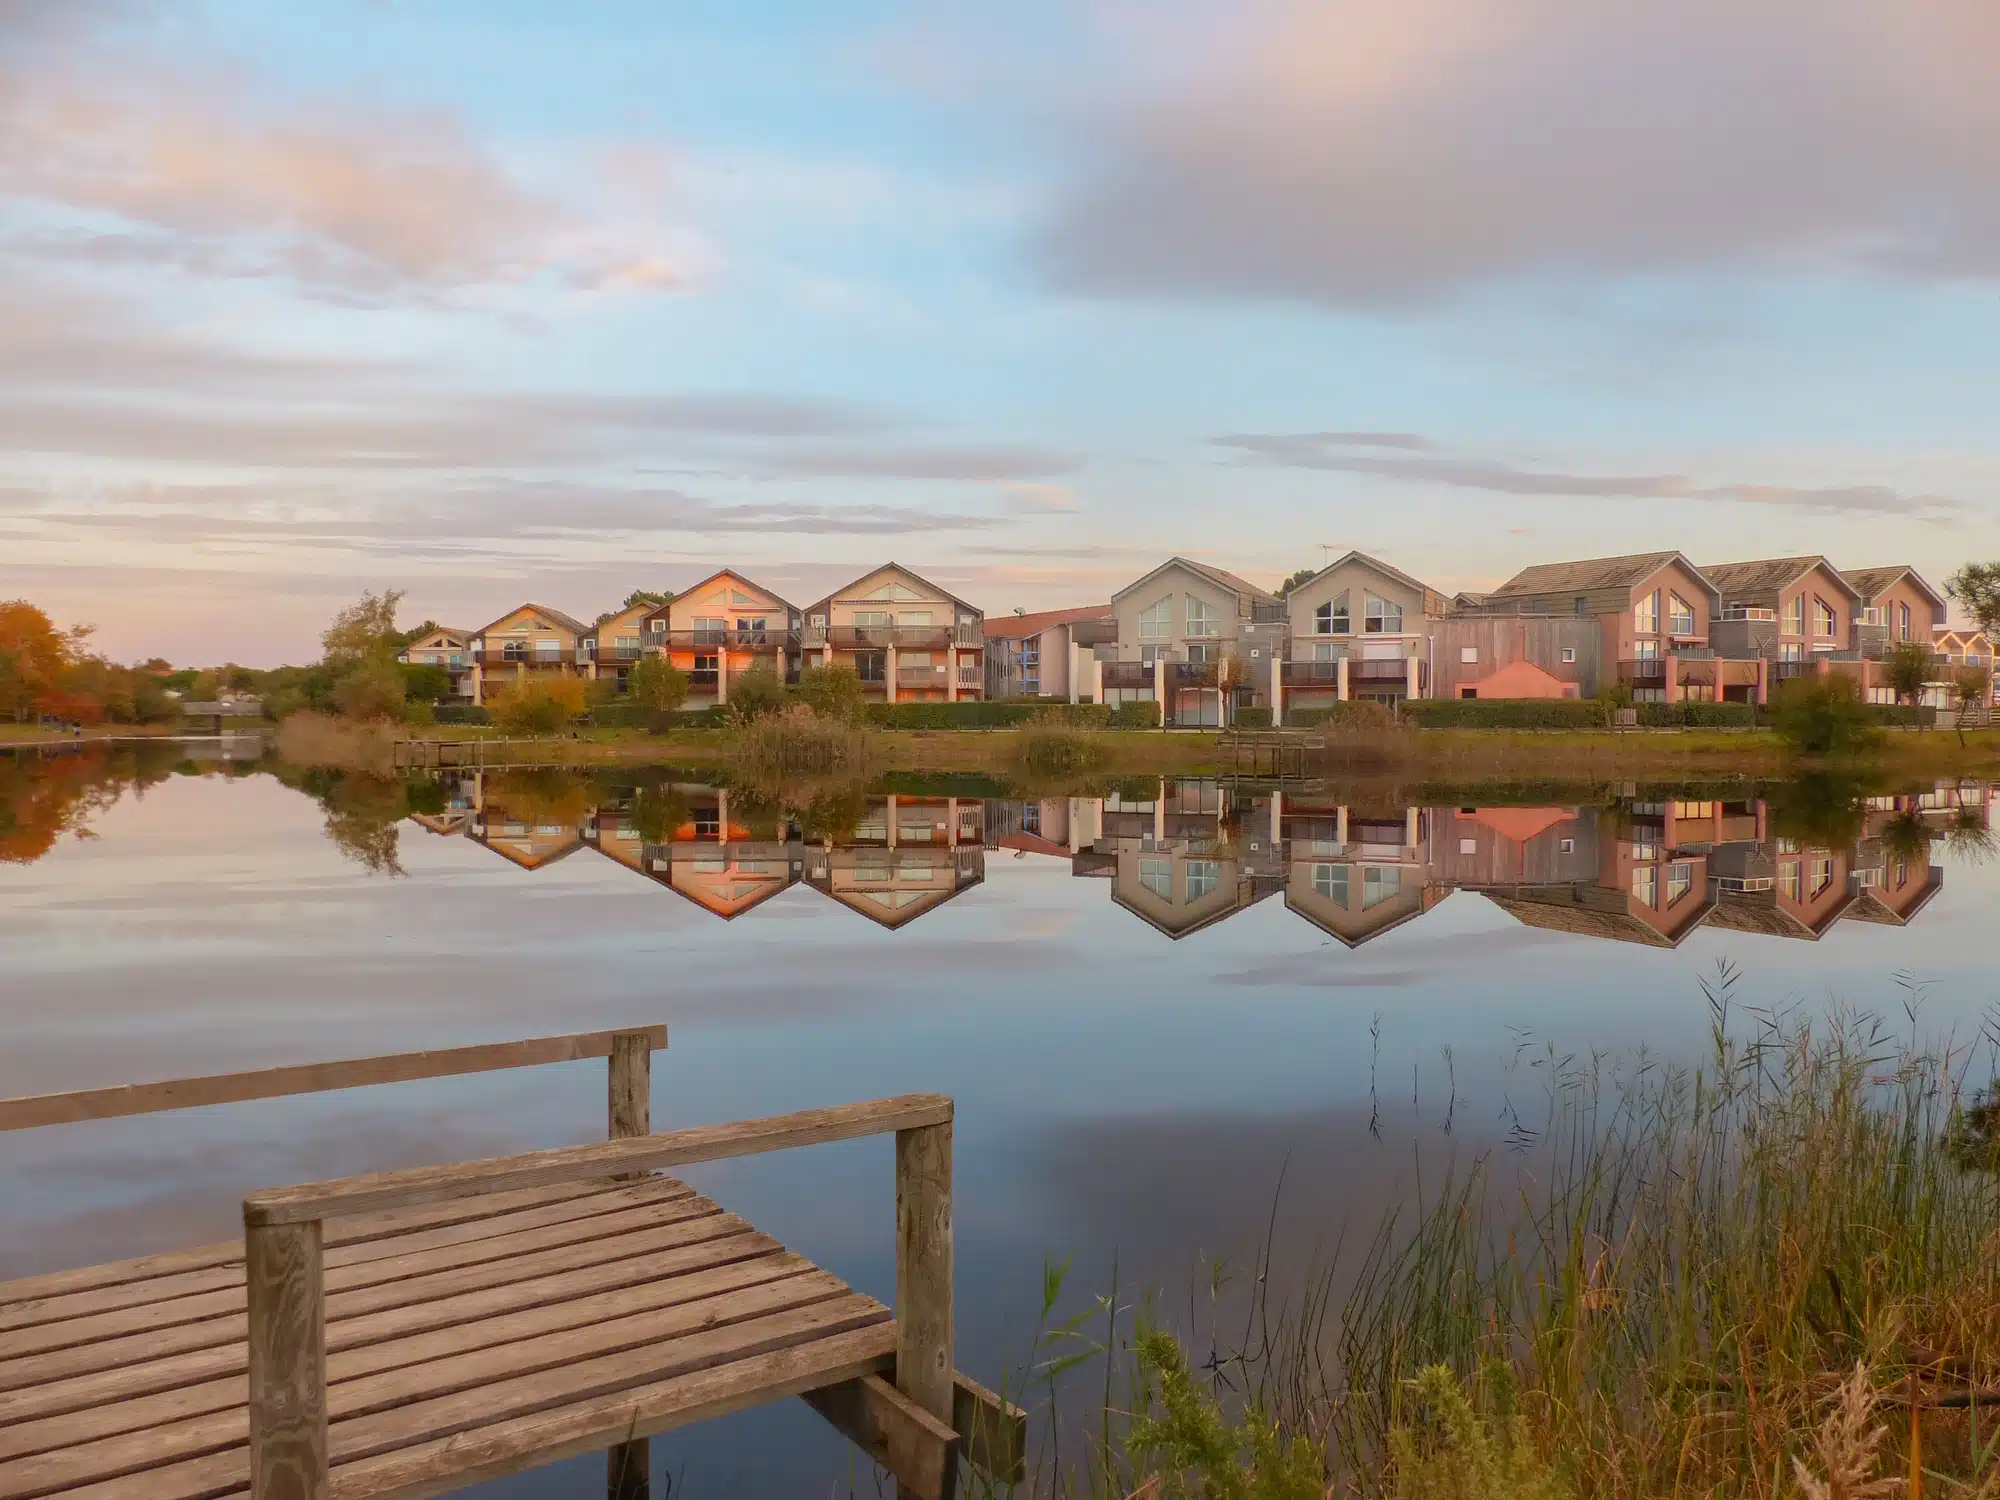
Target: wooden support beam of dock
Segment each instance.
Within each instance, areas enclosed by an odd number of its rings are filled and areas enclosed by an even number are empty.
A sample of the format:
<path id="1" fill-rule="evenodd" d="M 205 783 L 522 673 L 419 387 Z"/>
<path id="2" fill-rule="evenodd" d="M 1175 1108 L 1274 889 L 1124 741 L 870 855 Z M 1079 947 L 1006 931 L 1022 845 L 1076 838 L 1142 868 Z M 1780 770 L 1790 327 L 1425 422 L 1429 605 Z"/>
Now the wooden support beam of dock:
<path id="1" fill-rule="evenodd" d="M 879 1376 L 871 1375 L 805 1393 L 804 1400 L 897 1481 L 899 1500 L 951 1500 L 955 1493 L 960 1446 L 957 1432 Z"/>

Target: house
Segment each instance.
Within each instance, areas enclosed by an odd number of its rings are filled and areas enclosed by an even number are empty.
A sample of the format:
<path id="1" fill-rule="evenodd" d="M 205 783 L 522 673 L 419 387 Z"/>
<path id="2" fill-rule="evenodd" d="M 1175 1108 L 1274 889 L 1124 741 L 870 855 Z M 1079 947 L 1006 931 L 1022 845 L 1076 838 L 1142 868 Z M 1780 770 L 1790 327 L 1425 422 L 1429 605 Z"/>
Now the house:
<path id="1" fill-rule="evenodd" d="M 1115 642 L 1115 623 L 1110 604 L 992 617 L 984 621 L 985 691 L 988 698 L 1035 697 L 1095 703 L 1098 692 L 1094 647 Z"/>
<path id="2" fill-rule="evenodd" d="M 1907 564 L 1841 570 L 1862 598 L 1851 645 L 1865 658 L 1881 660 L 1894 645 L 1910 642 L 1929 643 L 1947 623 L 1948 602 L 1944 595 Z"/>
<path id="3" fill-rule="evenodd" d="M 648 621 L 657 608 L 651 602 L 640 602 L 604 615 L 579 643 L 579 657 L 591 677 L 611 684 L 617 693 L 626 692 L 628 673 L 644 654 Z"/>
<path id="4" fill-rule="evenodd" d="M 1968 667 L 1984 671 L 1988 674 L 1990 704 L 2000 705 L 2000 672 L 1996 672 L 1995 645 L 1985 632 L 1970 626 L 1934 629 L 1932 640 L 1934 663 L 1946 680 L 1954 681 L 1962 670 Z M 1938 706 L 1954 706 L 1948 699 Z"/>
<path id="5" fill-rule="evenodd" d="M 1350 551 L 1289 591 L 1284 600 L 1289 635 L 1282 660 L 1271 659 L 1273 722 L 1282 723 L 1284 710 L 1360 698 L 1392 703 L 1429 695 L 1430 629 L 1450 608 L 1444 596 L 1421 581 L 1364 552 Z"/>
<path id="6" fill-rule="evenodd" d="M 397 660 L 406 664 L 436 666 L 445 671 L 450 679 L 449 697 L 467 703 L 474 701 L 475 664 L 471 644 L 474 633 L 449 627 L 440 627 L 409 643 L 398 655 Z"/>
<path id="7" fill-rule="evenodd" d="M 1815 555 L 1705 565 L 1703 571 L 1719 590 L 1721 610 L 1713 635 L 1719 650 L 1732 657 L 1755 658 L 1767 664 L 1767 678 L 1772 687 L 1801 676 L 1823 673 L 1837 660 L 1874 696 L 1882 687 L 1854 648 L 1863 604 L 1861 591 L 1825 558 Z"/>
<path id="8" fill-rule="evenodd" d="M 1282 795 L 1281 825 L 1284 839 L 1286 907 L 1350 950 L 1428 912 L 1449 891 L 1430 877 L 1430 833 L 1433 811 L 1411 808 L 1398 812 L 1376 811 Z"/>
<path id="9" fill-rule="evenodd" d="M 952 701 L 984 695 L 984 612 L 895 562 L 888 562 L 808 607 L 800 644 L 805 660 L 850 666 L 857 672 L 870 696 L 886 701 Z"/>
<path id="10" fill-rule="evenodd" d="M 1232 722 L 1234 707 L 1269 702 L 1272 657 L 1283 652 L 1289 617 L 1282 600 L 1230 572 L 1175 556 L 1112 595 L 1115 642 L 1102 649 L 1113 658 L 1101 663 L 1101 701 L 1114 704 L 1129 701 L 1159 701 L 1163 725 L 1216 727 Z"/>
<path id="11" fill-rule="evenodd" d="M 1430 696 L 1442 698 L 1584 698 L 1597 696 L 1603 679 L 1602 631 L 1595 619 L 1470 614 L 1453 616 L 1433 622 L 1428 644 Z"/>
<path id="12" fill-rule="evenodd" d="M 580 662 L 579 643 L 591 634 L 590 627 L 563 612 L 530 602 L 513 609 L 473 634 L 468 642 L 473 662 L 472 697 L 480 705 L 492 705 L 504 691 L 538 678 L 590 676 L 587 660 Z"/>
<path id="13" fill-rule="evenodd" d="M 676 595 L 670 602 L 647 611 L 637 631 L 645 650 L 660 652 L 689 679 L 688 707 L 697 708 L 727 703 L 730 681 L 757 665 L 768 665 L 783 680 L 796 674 L 801 626 L 800 612 L 783 598 L 732 568 L 723 568 Z"/>
<path id="14" fill-rule="evenodd" d="M 1528 566 L 1485 596 L 1474 608 L 1479 615 L 1594 620 L 1599 637 L 1600 675 L 1628 686 L 1635 700 L 1673 702 L 1685 699 L 1761 700 L 1764 673 L 1756 663 L 1720 660 L 1710 645 L 1710 624 L 1719 607 L 1718 591 L 1704 573 L 1676 550 Z"/>

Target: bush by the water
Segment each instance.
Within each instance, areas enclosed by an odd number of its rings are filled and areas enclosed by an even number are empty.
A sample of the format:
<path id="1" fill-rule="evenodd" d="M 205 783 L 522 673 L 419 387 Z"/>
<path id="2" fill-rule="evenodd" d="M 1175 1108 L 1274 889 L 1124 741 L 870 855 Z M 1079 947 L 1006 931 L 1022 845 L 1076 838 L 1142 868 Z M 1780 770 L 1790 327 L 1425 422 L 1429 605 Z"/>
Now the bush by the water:
<path id="1" fill-rule="evenodd" d="M 502 690 L 492 708 L 492 717 L 499 726 L 511 734 L 548 735 L 567 729 L 573 720 L 584 713 L 589 705 L 589 685 L 580 678 L 549 675 L 531 678 Z"/>
<path id="2" fill-rule="evenodd" d="M 483 725 L 490 724 L 492 716 L 489 709 L 483 706 L 464 704 L 439 704 L 433 710 L 433 722 L 438 725 L 460 726 Z"/>
<path id="3" fill-rule="evenodd" d="M 1233 725 L 1239 729 L 1268 729 L 1272 727 L 1272 710 L 1267 706 L 1246 706 L 1235 709 L 1233 716 Z"/>
<path id="4" fill-rule="evenodd" d="M 1110 710 L 1098 705 L 1049 704 L 1035 699 L 971 700 L 949 702 L 869 703 L 864 710 L 867 722 L 875 727 L 903 730 L 966 730 L 1016 728 L 1049 715 L 1084 725 L 1103 726 L 1111 720 Z"/>
<path id="5" fill-rule="evenodd" d="M 1073 718 L 1049 711 L 1032 719 L 1024 726 L 1019 745 L 1020 762 L 1024 770 L 1039 776 L 1064 776 L 1098 768 L 1104 763 L 1106 752 L 1101 740 Z"/>
<path id="6" fill-rule="evenodd" d="M 1603 729 L 1609 725 L 1605 705 L 1596 699 L 1417 699 L 1401 704 L 1401 716 L 1407 722 L 1425 728 L 1544 729 Z"/>
<path id="7" fill-rule="evenodd" d="M 739 675 L 731 678 L 727 686 L 728 700 L 725 711 L 730 722 L 741 724 L 781 711 L 788 701 L 787 687 L 778 671 L 770 663 L 760 661 Z"/>
<path id="8" fill-rule="evenodd" d="M 826 664 L 815 662 L 802 667 L 790 691 L 794 699 L 805 704 L 824 717 L 852 721 L 861 718 L 867 705 L 865 688 L 855 668 L 842 664 Z"/>
<path id="9" fill-rule="evenodd" d="M 1846 674 L 1827 674 L 1799 678 L 1782 684 L 1771 698 L 1768 714 L 1773 728 L 1789 747 L 1801 754 L 1816 756 L 1836 756 L 1855 753 L 1871 748 L 1877 737 L 1874 728 L 1875 720 L 1858 684 Z"/>
<path id="10" fill-rule="evenodd" d="M 860 728 L 843 720 L 822 716 L 804 704 L 791 704 L 736 726 L 730 748 L 732 763 L 744 774 L 770 782 L 798 774 L 854 773 L 869 770 L 872 760 L 870 740 Z"/>
<path id="11" fill-rule="evenodd" d="M 1648 702 L 1635 705 L 1638 723 L 1643 727 L 1701 727 L 1752 728 L 1757 723 L 1757 709 L 1754 704 L 1723 701 L 1708 702 L 1686 700 L 1673 703 Z"/>
<path id="12" fill-rule="evenodd" d="M 1141 729 L 1158 729 L 1161 725 L 1161 711 L 1159 702 L 1148 700 L 1129 700 L 1112 706 L 1109 721 L 1111 728 L 1124 730 Z"/>

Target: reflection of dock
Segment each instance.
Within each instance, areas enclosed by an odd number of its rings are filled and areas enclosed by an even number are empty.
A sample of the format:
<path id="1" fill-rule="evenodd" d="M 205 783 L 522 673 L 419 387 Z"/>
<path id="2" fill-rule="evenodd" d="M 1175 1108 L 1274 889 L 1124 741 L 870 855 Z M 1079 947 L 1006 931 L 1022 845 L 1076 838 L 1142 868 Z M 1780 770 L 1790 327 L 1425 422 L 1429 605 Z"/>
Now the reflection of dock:
<path id="1" fill-rule="evenodd" d="M 593 742 L 566 738 L 471 738 L 462 740 L 397 740 L 392 745 L 392 765 L 396 771 L 483 771 L 574 768 L 593 761 Z"/>
<path id="2" fill-rule="evenodd" d="M 1005 1482 L 1020 1478 L 1024 1416 L 954 1371 L 951 1099 L 922 1094 L 654 1135 L 650 1125 L 651 1052 L 666 1046 L 665 1027 L 651 1027 L 0 1102 L 0 1130 L 591 1058 L 609 1059 L 609 1140 L 602 1143 L 254 1192 L 243 1201 L 244 1237 L 184 1252 L 0 1283 L 0 1496 L 94 1493 L 174 1500 L 435 1496 L 595 1450 L 607 1452 L 607 1493 L 621 1500 L 647 1495 L 650 1435 L 796 1395 L 893 1473 L 901 1494 L 951 1495 L 961 1454 Z M 662 1171 L 680 1165 L 889 1133 L 895 1134 L 897 1308 L 859 1293 Z"/>

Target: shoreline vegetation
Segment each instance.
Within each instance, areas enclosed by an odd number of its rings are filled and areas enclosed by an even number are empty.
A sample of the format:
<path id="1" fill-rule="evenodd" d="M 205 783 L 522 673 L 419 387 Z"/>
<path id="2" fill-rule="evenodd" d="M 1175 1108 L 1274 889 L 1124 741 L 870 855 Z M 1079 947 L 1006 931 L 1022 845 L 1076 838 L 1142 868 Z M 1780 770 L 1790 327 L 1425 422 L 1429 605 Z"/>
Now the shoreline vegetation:
<path id="1" fill-rule="evenodd" d="M 1180 1305 L 1118 1286 L 1067 1318 L 1064 1267 L 1050 1267 L 1028 1366 L 1009 1394 L 1037 1419 L 1039 1448 L 1027 1492 L 1047 1497 L 1191 1496 L 1275 1500 L 1618 1500 L 1992 1495 L 2000 1491 L 2000 1163 L 1991 1040 L 1928 1051 L 1880 1017 L 1746 1011 L 1732 1003 L 1734 973 L 1703 984 L 1713 1023 L 1709 1056 L 1695 1067 L 1537 1052 L 1543 1105 L 1515 1117 L 1504 1146 L 1452 1164 L 1291 1278 L 1273 1275 L 1267 1247 L 1237 1288 L 1218 1273 Z"/>

